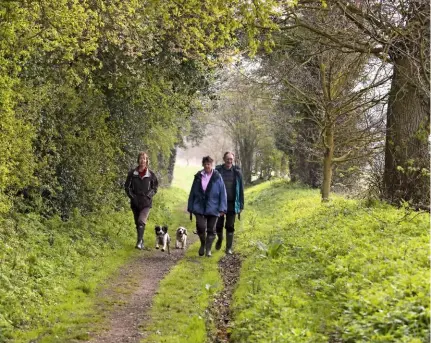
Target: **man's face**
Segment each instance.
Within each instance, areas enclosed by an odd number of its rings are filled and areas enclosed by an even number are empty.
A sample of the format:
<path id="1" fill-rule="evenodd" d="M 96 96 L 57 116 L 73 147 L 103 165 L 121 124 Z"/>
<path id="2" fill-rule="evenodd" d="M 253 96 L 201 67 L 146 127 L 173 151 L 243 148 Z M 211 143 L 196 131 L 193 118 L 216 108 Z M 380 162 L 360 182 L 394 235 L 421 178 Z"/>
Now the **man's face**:
<path id="1" fill-rule="evenodd" d="M 206 173 L 210 173 L 212 169 L 212 163 L 210 162 L 207 162 L 203 163 L 204 170 Z"/>
<path id="2" fill-rule="evenodd" d="M 224 158 L 224 163 L 226 168 L 229 169 L 232 167 L 234 161 L 234 157 L 233 154 L 227 154 Z"/>

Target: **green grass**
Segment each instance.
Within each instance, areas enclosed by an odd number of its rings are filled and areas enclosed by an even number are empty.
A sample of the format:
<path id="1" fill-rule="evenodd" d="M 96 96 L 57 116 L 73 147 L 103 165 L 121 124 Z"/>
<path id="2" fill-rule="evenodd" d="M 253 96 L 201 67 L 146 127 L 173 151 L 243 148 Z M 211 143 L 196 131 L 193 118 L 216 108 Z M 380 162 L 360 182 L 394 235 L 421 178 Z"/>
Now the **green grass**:
<path id="1" fill-rule="evenodd" d="M 207 335 L 207 330 L 212 327 L 208 316 L 206 310 L 214 293 L 221 288 L 221 280 L 217 268 L 216 261 L 223 255 L 217 254 L 211 259 L 198 256 L 196 243 L 189 250 L 186 257 L 177 265 L 161 283 L 158 293 L 154 299 L 153 306 L 151 312 L 151 323 L 145 328 L 149 335 L 143 342 L 159 343 L 163 342 L 176 343 L 198 343 L 205 342 Z"/>
<path id="2" fill-rule="evenodd" d="M 235 247 L 245 259 L 232 307 L 234 315 L 231 342 L 263 343 L 272 342 L 403 342 L 416 343 L 429 341 L 429 215 L 379 204 L 368 204 L 335 196 L 331 202 L 321 204 L 319 192 L 280 181 L 261 183 L 246 190 L 246 209 L 237 225 Z M 87 332 L 104 325 L 103 318 L 95 310 L 97 288 L 123 264 L 139 252 L 134 249 L 135 233 L 131 211 L 83 217 L 78 213 L 66 224 L 55 218 L 47 221 L 32 215 L 22 216 L 0 226 L 0 341 L 27 342 L 35 339 L 39 342 L 58 342 L 87 339 Z M 225 253 L 219 251 L 210 259 L 197 256 L 198 242 L 190 247 L 185 256 L 162 281 L 151 310 L 151 318 L 145 327 L 148 334 L 144 343 L 202 343 L 207 341 L 208 333 L 214 330 L 212 319 L 206 310 L 216 293 L 223 288 L 216 264 Z M 174 188 L 161 190 L 156 199 L 148 224 L 150 228 L 156 223 L 166 223 L 173 227 L 180 225 L 193 229 L 184 208 L 188 192 Z M 195 171 L 178 168 L 184 184 Z M 146 241 L 153 238 L 152 230 L 146 230 Z"/>
<path id="3" fill-rule="evenodd" d="M 429 215 L 395 208 L 379 203 L 372 205 L 336 197 L 330 203 L 321 203 L 319 192 L 282 181 L 261 183 L 246 190 L 246 209 L 236 232 L 235 248 L 245 259 L 232 306 L 234 317 L 230 341 L 236 343 L 301 342 L 403 342 L 418 343 L 428 341 L 429 306 L 428 229 Z M 222 287 L 217 271 L 217 263 L 223 254 L 217 251 L 212 259 L 198 258 L 196 244 L 189 249 L 185 259 L 178 264 L 162 282 L 151 312 L 151 322 L 147 328 L 149 335 L 143 342 L 152 343 L 203 343 L 208 341 L 207 333 L 215 328 L 206 310 L 215 295 Z"/>
<path id="4" fill-rule="evenodd" d="M 356 201 L 336 197 L 329 203 L 322 204 L 316 191 L 299 189 L 284 182 L 262 184 L 246 191 L 245 229 L 240 233 L 236 248 L 242 251 L 247 258 L 243 264 L 239 285 L 235 293 L 233 307 L 235 316 L 231 342 L 263 343 L 272 342 L 327 342 L 331 340 L 346 342 L 424 342 L 429 340 L 429 215 L 378 204 L 372 206 Z"/>
<path id="5" fill-rule="evenodd" d="M 202 169 L 202 167 L 190 166 L 176 165 L 174 171 L 174 176 L 172 186 L 175 187 L 180 188 L 184 190 L 188 193 L 189 193 L 191 188 L 194 176 L 198 171 Z"/>
<path id="6" fill-rule="evenodd" d="M 72 339 L 84 339 L 90 329 L 102 324 L 103 318 L 96 313 L 97 290 L 119 267 L 140 253 L 133 247 L 137 240 L 131 211 L 127 208 L 122 211 L 101 213 L 84 217 L 77 213 L 66 223 L 57 218 L 45 220 L 34 215 L 22 215 L 0 224 L 0 342 L 27 342 L 36 339 L 40 342 L 62 342 Z M 178 211 L 178 207 L 185 203 L 186 193 L 178 189 L 161 189 L 156 196 L 148 224 L 148 229 L 159 223 L 170 224 Z M 154 237 L 153 230 L 149 229 L 144 233 L 147 242 L 152 242 Z"/>

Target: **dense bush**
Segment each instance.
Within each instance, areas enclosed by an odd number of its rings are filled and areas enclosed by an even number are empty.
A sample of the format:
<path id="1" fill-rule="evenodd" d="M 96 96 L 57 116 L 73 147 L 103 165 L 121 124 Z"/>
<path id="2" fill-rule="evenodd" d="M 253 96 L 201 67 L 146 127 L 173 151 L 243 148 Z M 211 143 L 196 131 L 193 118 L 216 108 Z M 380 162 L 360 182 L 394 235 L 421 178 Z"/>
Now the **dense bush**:
<path id="1" fill-rule="evenodd" d="M 242 250 L 247 257 L 235 297 L 235 319 L 232 336 L 234 342 L 386 342 L 424 342 L 429 340 L 429 214 L 419 212 L 411 212 L 408 208 L 400 209 L 377 203 L 372 205 L 339 198 L 328 204 L 321 204 L 317 192 L 296 189 L 283 183 L 276 183 L 271 186 L 267 184 L 259 185 L 248 193 L 247 223 L 240 237 L 238 250 Z"/>

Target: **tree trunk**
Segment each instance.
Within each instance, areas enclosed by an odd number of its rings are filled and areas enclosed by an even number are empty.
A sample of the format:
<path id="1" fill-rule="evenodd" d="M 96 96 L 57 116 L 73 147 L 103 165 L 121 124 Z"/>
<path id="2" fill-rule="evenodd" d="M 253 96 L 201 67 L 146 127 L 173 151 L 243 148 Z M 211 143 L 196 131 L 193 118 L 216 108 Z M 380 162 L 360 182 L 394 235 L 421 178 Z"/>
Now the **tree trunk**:
<path id="1" fill-rule="evenodd" d="M 321 190 L 322 196 L 322 201 L 324 202 L 329 201 L 329 196 L 332 179 L 332 163 L 334 151 L 334 129 L 332 125 L 328 125 L 325 131 L 324 141 L 325 149 L 323 163 L 323 181 Z"/>
<path id="2" fill-rule="evenodd" d="M 247 141 L 248 140 L 242 140 L 244 141 L 239 141 L 237 145 L 238 147 L 238 151 L 239 159 L 241 164 L 240 166 L 242 171 L 243 177 L 243 181 L 246 185 L 251 183 L 251 178 L 252 174 L 253 164 L 254 146 Z"/>
<path id="3" fill-rule="evenodd" d="M 168 186 L 172 185 L 173 178 L 174 174 L 174 169 L 176 160 L 177 152 L 176 146 L 173 146 L 175 147 L 171 149 L 171 153 L 169 159 L 167 170 Z"/>
<path id="4" fill-rule="evenodd" d="M 289 172 L 292 183 L 297 181 L 315 188 L 320 188 L 322 184 L 322 163 L 316 160 L 321 157 L 321 152 L 316 150 L 315 146 L 319 136 L 319 130 L 315 123 L 307 119 L 307 117 L 312 115 L 307 111 L 303 112 L 304 119 L 295 124 L 294 128 L 293 128 L 296 133 L 294 138 L 289 137 L 286 143 L 279 148 L 284 151 L 289 155 Z M 281 137 L 282 140 L 287 138 Z M 286 150 L 286 144 L 288 148 Z"/>
<path id="5" fill-rule="evenodd" d="M 399 204 L 403 200 L 410 201 L 415 205 L 422 205 L 429 206 L 430 182 L 428 173 L 430 164 L 428 148 L 429 124 L 430 116 L 429 108 L 430 104 L 429 95 L 420 92 L 413 79 L 417 72 L 414 67 L 412 60 L 406 57 L 401 57 L 394 60 L 394 73 L 388 102 L 386 144 L 385 151 L 384 190 L 384 198 L 393 204 Z"/>

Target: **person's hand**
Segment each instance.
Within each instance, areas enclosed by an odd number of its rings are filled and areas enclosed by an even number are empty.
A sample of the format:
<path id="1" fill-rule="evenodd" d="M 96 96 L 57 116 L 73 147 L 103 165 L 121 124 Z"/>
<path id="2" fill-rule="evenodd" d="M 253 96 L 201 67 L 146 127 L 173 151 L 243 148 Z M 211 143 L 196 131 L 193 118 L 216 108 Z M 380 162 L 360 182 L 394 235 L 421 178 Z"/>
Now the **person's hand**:
<path id="1" fill-rule="evenodd" d="M 220 212 L 219 211 L 220 217 L 223 217 L 224 216 L 224 212 Z"/>

